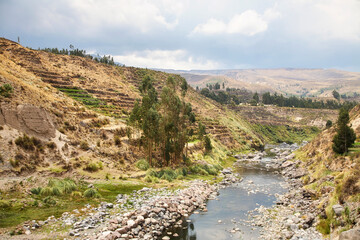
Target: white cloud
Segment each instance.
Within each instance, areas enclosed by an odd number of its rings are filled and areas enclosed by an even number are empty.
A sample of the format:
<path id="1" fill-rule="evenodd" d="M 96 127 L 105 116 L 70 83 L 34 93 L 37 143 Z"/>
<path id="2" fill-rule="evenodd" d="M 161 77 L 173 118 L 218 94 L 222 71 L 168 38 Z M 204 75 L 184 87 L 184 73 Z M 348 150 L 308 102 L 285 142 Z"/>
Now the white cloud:
<path id="1" fill-rule="evenodd" d="M 28 31 L 33 32 L 58 32 L 74 34 L 87 37 L 99 34 L 105 29 L 114 31 L 128 29 L 132 31 L 146 33 L 154 29 L 164 28 L 170 30 L 174 28 L 178 25 L 178 19 L 179 15 L 182 11 L 182 4 L 176 4 L 170 7 L 170 2 L 164 0 L 160 1 L 132 0 L 103 0 L 99 1 L 89 0 L 68 0 L 48 1 L 44 0 L 35 2 L 32 7 L 38 11 L 31 11 L 29 15 L 34 21 L 23 22 L 22 26 Z M 20 6 L 16 15 L 22 16 L 28 14 L 27 9 Z"/>
<path id="2" fill-rule="evenodd" d="M 291 34 L 296 35 L 303 39 L 306 39 L 311 42 L 322 42 L 332 40 L 360 41 L 360 1 L 354 0 L 329 0 L 307 1 L 300 1 L 292 0 L 282 6 L 280 5 L 284 10 L 289 10 L 284 23 Z"/>
<path id="3" fill-rule="evenodd" d="M 228 33 L 226 34 L 242 34 L 248 36 L 252 36 L 259 33 L 266 31 L 268 27 L 269 22 L 279 17 L 280 17 L 280 13 L 273 8 L 270 8 L 265 11 L 263 15 L 260 14 L 253 10 L 247 10 L 239 14 L 234 15 L 228 23 L 212 18 L 209 19 L 206 23 L 197 25 L 192 33 L 194 34 L 199 33 L 207 35 Z"/>
<path id="4" fill-rule="evenodd" d="M 122 63 L 128 66 L 165 69 L 179 69 L 183 70 L 200 69 L 204 70 L 207 69 L 217 69 L 221 67 L 220 63 L 199 57 L 195 57 L 190 55 L 187 51 L 183 50 L 146 50 L 141 52 L 139 51 L 130 53 L 123 55 L 114 56 L 114 60 L 118 62 Z"/>

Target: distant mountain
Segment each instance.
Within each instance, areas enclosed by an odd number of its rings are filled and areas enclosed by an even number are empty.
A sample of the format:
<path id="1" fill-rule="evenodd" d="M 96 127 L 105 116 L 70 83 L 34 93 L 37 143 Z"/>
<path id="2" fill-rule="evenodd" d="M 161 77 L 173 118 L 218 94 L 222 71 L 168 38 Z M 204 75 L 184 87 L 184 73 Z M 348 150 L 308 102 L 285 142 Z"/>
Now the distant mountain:
<path id="1" fill-rule="evenodd" d="M 185 78 L 194 87 L 205 87 L 207 83 L 225 82 L 226 87 L 244 88 L 253 91 L 263 92 L 266 91 L 274 91 L 286 94 L 300 96 L 331 97 L 332 93 L 334 89 L 341 93 L 350 95 L 355 92 L 360 93 L 360 73 L 356 72 L 350 72 L 334 69 L 304 69 L 280 68 L 278 69 L 240 69 L 218 70 L 193 70 L 187 71 L 162 69 L 162 71 L 179 74 Z"/>

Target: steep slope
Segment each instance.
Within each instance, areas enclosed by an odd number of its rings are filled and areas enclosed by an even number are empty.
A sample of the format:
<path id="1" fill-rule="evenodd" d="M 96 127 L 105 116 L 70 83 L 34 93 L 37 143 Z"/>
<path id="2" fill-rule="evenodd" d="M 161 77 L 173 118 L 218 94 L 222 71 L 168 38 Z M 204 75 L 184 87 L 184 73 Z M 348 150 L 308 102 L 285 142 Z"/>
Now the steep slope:
<path id="1" fill-rule="evenodd" d="M 336 132 L 336 125 L 330 128 L 325 130 L 315 138 L 312 142 L 305 146 L 298 156 L 303 160 L 301 166 L 306 169 L 308 173 L 303 178 L 304 183 L 306 184 L 305 188 L 311 189 L 318 200 L 319 208 L 322 212 L 318 227 L 324 234 L 335 233 L 335 234 L 355 226 L 352 225 L 360 222 L 360 153 L 359 143 L 360 129 L 360 104 L 351 110 L 350 115 L 350 125 L 354 130 L 358 138 L 354 148 L 351 148 L 348 154 L 344 155 L 335 154 L 332 149 L 332 140 Z M 342 207 L 337 207 L 343 210 L 339 216 L 333 211 L 333 206 L 341 203 Z"/>
<path id="2" fill-rule="evenodd" d="M 155 87 L 160 90 L 165 80 L 171 75 L 163 72 L 137 68 L 112 66 L 98 63 L 90 59 L 74 56 L 57 55 L 50 53 L 28 49 L 14 42 L 4 39 L 0 39 L 0 85 L 9 83 L 15 89 L 11 98 L 1 97 L 0 125 L 2 126 L 0 143 L 2 158 L 4 163 L 1 167 L 3 174 L 27 174 L 37 170 L 58 174 L 77 173 L 95 176 L 83 171 L 89 163 L 101 161 L 106 169 L 118 175 L 132 170 L 134 161 L 144 156 L 135 144 L 127 138 L 125 121 L 134 104 L 136 98 L 140 97 L 138 87 L 144 76 L 149 75 L 155 79 Z M 242 119 L 240 115 L 198 94 L 191 88 L 186 98 L 192 105 L 198 121 L 204 123 L 207 127 L 207 131 L 216 147 L 211 162 L 226 156 L 227 151 L 243 150 L 252 147 L 258 147 L 263 144 L 253 132 L 248 122 Z M 189 146 L 190 152 L 194 158 L 201 160 L 203 156 L 199 142 Z M 37 139 L 30 140 L 31 149 L 26 149 L 23 143 L 29 140 L 25 137 L 18 140 L 24 133 Z M 114 145 L 114 136 L 119 136 L 122 144 Z M 35 145 L 38 139 L 42 142 L 39 146 Z M 176 80 L 181 77 L 175 75 Z"/>

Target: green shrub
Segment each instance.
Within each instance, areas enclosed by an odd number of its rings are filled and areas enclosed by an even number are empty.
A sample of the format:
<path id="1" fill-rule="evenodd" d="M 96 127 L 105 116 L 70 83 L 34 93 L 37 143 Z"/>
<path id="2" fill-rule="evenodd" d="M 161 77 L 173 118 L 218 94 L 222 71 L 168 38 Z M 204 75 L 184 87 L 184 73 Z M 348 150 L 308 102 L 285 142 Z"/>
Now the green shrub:
<path id="1" fill-rule="evenodd" d="M 35 195 L 39 195 L 41 192 L 42 188 L 40 187 L 36 187 L 38 188 L 32 188 L 30 191 L 31 193 Z"/>
<path id="2" fill-rule="evenodd" d="M 152 179 L 153 177 L 147 175 L 146 177 L 145 175 L 144 181 L 150 183 L 152 182 Z"/>
<path id="3" fill-rule="evenodd" d="M 175 172 L 179 177 L 179 175 L 184 176 L 186 176 L 188 171 L 187 172 L 187 168 L 179 168 L 175 170 Z"/>
<path id="4" fill-rule="evenodd" d="M 4 85 L 0 86 L 0 96 L 6 97 L 8 97 L 6 98 L 11 97 L 11 93 L 13 93 L 13 87 L 9 84 L 2 84 Z"/>
<path id="5" fill-rule="evenodd" d="M 52 187 L 51 189 L 53 197 L 54 196 L 58 196 L 62 195 L 62 192 L 60 188 L 58 187 Z"/>
<path id="6" fill-rule="evenodd" d="M 149 176 L 155 176 L 156 178 L 157 174 L 157 172 L 153 169 L 151 168 L 147 170 L 146 175 Z"/>
<path id="7" fill-rule="evenodd" d="M 198 174 L 206 176 L 210 174 L 205 170 L 206 169 L 200 168 L 200 172 L 199 170 Z"/>
<path id="8" fill-rule="evenodd" d="M 141 159 L 137 161 L 135 165 L 137 165 L 135 166 L 141 170 L 145 171 L 149 169 L 149 167 L 150 167 L 148 162 L 144 159 Z"/>
<path id="9" fill-rule="evenodd" d="M 84 197 L 88 198 L 92 198 L 100 196 L 99 195 L 99 193 L 94 189 L 90 188 L 90 189 L 85 190 L 83 196 L 84 194 Z"/>
<path id="10" fill-rule="evenodd" d="M 6 209 L 11 207 L 11 203 L 9 201 L 5 200 L 0 200 L 0 209 Z"/>
<path id="11" fill-rule="evenodd" d="M 318 231 L 323 234 L 326 235 L 330 234 L 330 224 L 328 219 L 321 219 L 319 223 L 316 228 L 317 228 Z"/>
<path id="12" fill-rule="evenodd" d="M 102 162 L 96 162 L 98 163 L 90 162 L 92 163 L 88 163 L 86 167 L 83 169 L 90 172 L 95 172 L 99 170 L 99 169 L 103 169 L 103 165 Z"/>
<path id="13" fill-rule="evenodd" d="M 71 193 L 71 197 L 76 198 L 81 198 L 82 197 L 82 193 L 78 191 L 75 191 Z"/>
<path id="14" fill-rule="evenodd" d="M 52 188 L 48 187 L 44 187 L 43 189 L 42 187 L 40 194 L 44 196 L 51 196 L 52 194 Z"/>
<path id="15" fill-rule="evenodd" d="M 50 196 L 48 196 L 42 201 L 46 204 L 51 205 L 56 205 L 56 201 Z"/>
<path id="16" fill-rule="evenodd" d="M 204 139 L 205 150 L 206 152 L 210 152 L 212 149 L 213 148 L 211 142 L 210 138 L 206 135 Z"/>

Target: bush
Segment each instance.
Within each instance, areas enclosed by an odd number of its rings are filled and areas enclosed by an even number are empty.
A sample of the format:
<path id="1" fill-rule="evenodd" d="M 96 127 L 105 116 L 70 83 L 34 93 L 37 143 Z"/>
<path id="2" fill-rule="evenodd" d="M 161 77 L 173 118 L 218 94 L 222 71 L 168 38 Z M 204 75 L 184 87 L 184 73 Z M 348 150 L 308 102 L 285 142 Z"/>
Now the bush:
<path id="1" fill-rule="evenodd" d="M 39 195 L 41 192 L 42 188 L 40 187 L 36 187 L 38 188 L 32 188 L 30 191 L 31 193 L 35 195 Z"/>
<path id="2" fill-rule="evenodd" d="M 149 176 L 147 175 L 144 179 L 145 182 L 152 183 L 159 183 L 159 179 L 158 178 L 153 176 Z"/>
<path id="3" fill-rule="evenodd" d="M 103 169 L 103 165 L 102 162 L 96 162 L 98 163 L 90 162 L 92 163 L 88 163 L 86 167 L 83 169 L 90 172 L 95 172 L 99 170 L 99 169 Z"/>
<path id="4" fill-rule="evenodd" d="M 55 143 L 51 141 L 52 142 L 49 142 L 47 143 L 47 147 L 50 149 L 55 149 L 57 147 Z"/>
<path id="5" fill-rule="evenodd" d="M 210 138 L 207 136 L 205 136 L 204 140 L 205 150 L 206 152 L 210 152 L 212 150 L 212 146 Z"/>
<path id="6" fill-rule="evenodd" d="M 121 141 L 120 137 L 116 135 L 115 137 L 114 135 L 114 142 L 116 146 L 121 146 Z"/>
<path id="7" fill-rule="evenodd" d="M 153 169 L 149 169 L 147 172 L 147 176 L 158 178 L 166 180 L 170 182 L 177 178 L 178 174 L 173 170 L 169 168 L 165 168 L 167 169 L 163 169 L 157 172 L 154 170 Z"/>
<path id="8" fill-rule="evenodd" d="M 5 200 L 0 200 L 0 209 L 6 209 L 11 207 L 11 203 L 9 201 Z"/>
<path id="9" fill-rule="evenodd" d="M 34 143 L 30 137 L 25 134 L 21 137 L 19 135 L 19 137 L 15 139 L 15 144 L 26 150 L 34 150 Z"/>
<path id="10" fill-rule="evenodd" d="M 82 193 L 78 191 L 75 191 L 71 193 L 71 197 L 76 198 L 81 198 L 82 197 Z"/>
<path id="11" fill-rule="evenodd" d="M 40 194 L 44 196 L 51 196 L 52 194 L 52 189 L 49 187 L 44 187 L 46 188 L 42 188 Z"/>
<path id="12" fill-rule="evenodd" d="M 52 205 L 56 205 L 56 201 L 50 196 L 46 197 L 43 201 L 45 204 Z"/>
<path id="13" fill-rule="evenodd" d="M 80 144 L 80 148 L 85 151 L 89 150 L 89 148 L 90 148 L 88 143 L 86 141 L 82 141 Z"/>
<path id="14" fill-rule="evenodd" d="M 11 93 L 13 93 L 13 87 L 9 84 L 2 84 L 4 85 L 0 86 L 0 96 L 6 97 L 8 97 L 6 98 L 11 97 Z"/>
<path id="15" fill-rule="evenodd" d="M 326 128 L 330 128 L 332 125 L 332 121 L 331 120 L 327 120 L 326 124 Z"/>
<path id="16" fill-rule="evenodd" d="M 58 196 L 62 195 L 62 190 L 61 192 L 60 188 L 56 187 L 52 187 L 51 189 L 53 197 L 54 196 Z"/>
<path id="17" fill-rule="evenodd" d="M 92 198 L 100 196 L 99 195 L 99 193 L 94 189 L 90 188 L 90 189 L 85 190 L 84 195 L 83 193 L 84 197 L 88 198 Z"/>
<path id="18" fill-rule="evenodd" d="M 135 165 L 137 165 L 135 166 L 141 170 L 145 171 L 149 169 L 149 167 L 150 167 L 148 162 L 144 159 L 141 159 L 137 161 Z"/>

